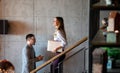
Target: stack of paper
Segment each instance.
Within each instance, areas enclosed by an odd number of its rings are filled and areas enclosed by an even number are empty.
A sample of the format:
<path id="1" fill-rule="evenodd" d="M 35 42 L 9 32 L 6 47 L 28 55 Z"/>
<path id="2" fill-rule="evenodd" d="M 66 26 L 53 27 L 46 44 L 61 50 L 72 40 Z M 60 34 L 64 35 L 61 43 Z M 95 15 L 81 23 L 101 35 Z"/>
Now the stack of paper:
<path id="1" fill-rule="evenodd" d="M 50 40 L 48 40 L 47 51 L 52 51 L 58 47 L 62 46 L 61 45 L 61 42 Z M 58 52 L 62 52 L 62 48 L 57 51 Z"/>

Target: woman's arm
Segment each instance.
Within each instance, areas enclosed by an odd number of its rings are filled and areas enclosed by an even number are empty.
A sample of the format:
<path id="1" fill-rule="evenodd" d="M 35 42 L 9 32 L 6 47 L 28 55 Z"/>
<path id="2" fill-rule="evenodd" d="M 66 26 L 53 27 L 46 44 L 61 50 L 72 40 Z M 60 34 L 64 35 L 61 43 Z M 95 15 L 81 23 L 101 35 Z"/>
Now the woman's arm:
<path id="1" fill-rule="evenodd" d="M 61 43 L 61 46 L 57 47 L 52 51 L 55 52 L 60 49 L 63 48 L 63 50 L 66 45 L 67 45 L 67 41 L 65 37 L 65 33 L 64 35 L 61 31 L 57 31 L 57 35 L 56 35 L 58 39 L 58 41 L 62 42 Z"/>
<path id="2" fill-rule="evenodd" d="M 67 41 L 65 37 L 65 33 L 63 33 L 60 31 L 57 32 L 57 37 L 58 37 L 61 43 L 61 46 L 64 47 L 67 45 Z"/>

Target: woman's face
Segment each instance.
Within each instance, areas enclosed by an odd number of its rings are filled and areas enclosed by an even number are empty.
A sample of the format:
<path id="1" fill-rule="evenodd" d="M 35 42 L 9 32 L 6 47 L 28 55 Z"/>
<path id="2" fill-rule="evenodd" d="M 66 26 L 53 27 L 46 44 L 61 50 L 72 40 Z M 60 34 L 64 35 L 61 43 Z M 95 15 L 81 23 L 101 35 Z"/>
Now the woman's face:
<path id="1" fill-rule="evenodd" d="M 60 22 L 56 19 L 58 18 L 54 18 L 53 20 L 53 24 L 55 28 L 58 27 L 59 23 Z"/>

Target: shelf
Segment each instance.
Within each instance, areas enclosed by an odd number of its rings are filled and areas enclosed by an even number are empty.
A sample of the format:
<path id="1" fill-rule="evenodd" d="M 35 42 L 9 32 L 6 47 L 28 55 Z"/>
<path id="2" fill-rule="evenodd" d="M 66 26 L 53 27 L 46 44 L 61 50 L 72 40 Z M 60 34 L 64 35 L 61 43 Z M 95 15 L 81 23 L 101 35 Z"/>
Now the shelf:
<path id="1" fill-rule="evenodd" d="M 96 3 L 92 5 L 92 9 L 103 10 L 120 10 L 120 4 L 115 6 L 116 5 L 107 5 L 104 3 L 99 2 L 97 3 Z"/>
<path id="2" fill-rule="evenodd" d="M 107 42 L 106 43 L 106 39 L 103 34 L 102 30 L 99 30 L 96 35 L 93 39 L 91 43 L 92 43 L 92 47 L 93 46 L 99 47 L 102 46 L 105 47 L 103 46 L 116 47 L 120 47 L 120 42 L 113 43 Z"/>
<path id="3" fill-rule="evenodd" d="M 90 22 L 90 35 L 88 36 L 90 36 L 89 40 L 90 38 L 89 44 L 90 42 L 90 49 L 91 47 L 89 54 L 90 52 L 89 56 L 90 58 L 89 62 L 90 60 L 90 67 L 89 65 L 90 71 L 90 73 L 91 73 L 96 70 L 91 69 L 93 68 L 92 63 L 93 65 L 93 57 L 92 59 L 93 55 L 92 54 L 95 49 L 105 47 L 105 48 L 107 47 L 111 49 L 113 48 L 120 49 L 120 40 L 119 40 L 116 40 L 115 34 L 116 35 L 117 35 L 117 39 L 119 38 L 120 39 L 120 37 L 118 36 L 118 34 L 112 33 L 114 32 L 107 32 L 107 39 L 106 36 L 103 35 L 103 30 L 101 30 L 99 29 L 100 25 L 99 26 L 101 17 L 104 17 L 104 14 L 100 14 L 100 11 L 105 11 L 103 12 L 108 11 L 120 11 L 120 0 L 112 0 L 112 4 L 113 3 L 115 4 L 107 5 L 106 6 L 106 1 L 104 0 L 90 0 L 90 20 L 89 18 Z M 105 70 L 100 71 L 102 72 L 105 71 L 107 73 L 116 73 L 120 73 L 120 68 L 116 67 L 113 66 L 112 69 L 107 69 L 107 72 L 106 71 L 106 66 L 105 68 L 103 67 Z M 114 65 L 116 65 L 115 63 Z M 116 41 L 118 42 L 115 42 Z M 113 50 L 112 51 L 113 53 Z"/>
<path id="4" fill-rule="evenodd" d="M 116 68 L 118 69 L 109 69 L 108 68 L 107 73 L 120 73 L 120 68 Z"/>

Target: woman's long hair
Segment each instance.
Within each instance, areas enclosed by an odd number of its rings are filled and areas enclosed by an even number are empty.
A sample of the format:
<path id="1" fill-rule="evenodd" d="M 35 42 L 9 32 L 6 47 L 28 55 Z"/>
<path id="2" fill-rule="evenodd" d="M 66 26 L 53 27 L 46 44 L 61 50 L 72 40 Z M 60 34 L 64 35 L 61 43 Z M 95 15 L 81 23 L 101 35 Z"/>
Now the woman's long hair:
<path id="1" fill-rule="evenodd" d="M 66 40 L 66 34 L 64 26 L 64 21 L 62 17 L 56 17 L 56 18 L 59 22 L 58 30 L 63 31 L 61 32 L 65 35 L 64 36 Z"/>

